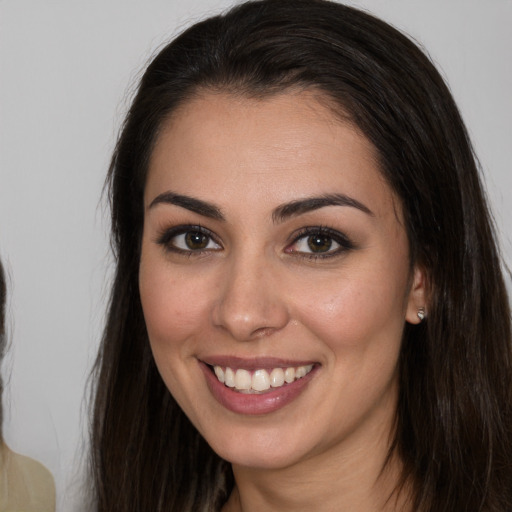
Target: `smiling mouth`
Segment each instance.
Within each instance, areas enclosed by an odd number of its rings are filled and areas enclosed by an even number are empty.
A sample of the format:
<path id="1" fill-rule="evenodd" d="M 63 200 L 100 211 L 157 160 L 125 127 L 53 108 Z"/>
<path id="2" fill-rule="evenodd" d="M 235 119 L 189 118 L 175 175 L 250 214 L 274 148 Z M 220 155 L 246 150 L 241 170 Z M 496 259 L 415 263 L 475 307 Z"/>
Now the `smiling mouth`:
<path id="1" fill-rule="evenodd" d="M 278 388 L 286 386 L 306 376 L 313 369 L 314 365 L 311 364 L 307 365 L 294 367 L 248 370 L 217 366 L 210 366 L 218 381 L 233 390 L 245 394 L 263 394 Z"/>

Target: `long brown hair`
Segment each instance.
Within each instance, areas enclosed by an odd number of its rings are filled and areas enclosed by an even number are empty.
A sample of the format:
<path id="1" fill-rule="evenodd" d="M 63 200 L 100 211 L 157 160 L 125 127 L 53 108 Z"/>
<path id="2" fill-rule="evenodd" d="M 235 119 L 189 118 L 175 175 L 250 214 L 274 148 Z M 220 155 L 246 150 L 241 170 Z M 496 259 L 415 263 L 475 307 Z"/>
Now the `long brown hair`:
<path id="1" fill-rule="evenodd" d="M 402 202 L 412 261 L 424 268 L 429 286 L 428 319 L 418 326 L 406 325 L 400 361 L 400 392 L 393 449 L 403 460 L 402 482 L 412 487 L 414 510 L 437 512 L 469 511 L 502 512 L 512 510 L 512 409 L 511 318 L 493 227 L 468 135 L 450 92 L 432 63 L 410 39 L 385 23 L 359 10 L 324 0 L 262 0 L 243 4 L 191 27 L 161 51 L 146 70 L 119 137 L 108 175 L 112 215 L 112 242 L 117 265 L 106 326 L 96 366 L 97 375 L 92 432 L 92 467 L 98 511 L 189 511 L 218 510 L 232 489 L 233 479 L 229 464 L 216 455 L 187 419 L 162 382 L 152 358 L 139 297 L 138 274 L 143 218 L 143 194 L 149 158 L 161 125 L 175 109 L 201 89 L 228 91 L 240 95 L 264 97 L 294 87 L 317 89 L 356 124 L 377 149 L 381 172 Z"/>

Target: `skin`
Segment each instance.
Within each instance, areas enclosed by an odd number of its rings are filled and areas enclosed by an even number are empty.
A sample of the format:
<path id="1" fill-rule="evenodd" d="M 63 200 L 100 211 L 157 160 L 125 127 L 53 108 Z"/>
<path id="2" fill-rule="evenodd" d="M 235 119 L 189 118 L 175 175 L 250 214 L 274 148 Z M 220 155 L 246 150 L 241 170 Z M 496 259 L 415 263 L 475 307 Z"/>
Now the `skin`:
<path id="1" fill-rule="evenodd" d="M 400 204 L 378 170 L 373 146 L 352 124 L 339 118 L 311 92 L 289 92 L 258 100 L 204 92 L 182 106 L 164 126 L 153 152 L 145 192 L 145 213 L 140 270 L 140 294 L 154 358 L 165 383 L 194 425 L 218 454 L 232 463 L 237 485 L 224 511 L 274 511 L 407 510 L 406 502 L 389 499 L 401 465 L 395 459 L 381 472 L 389 446 L 397 399 L 397 364 L 405 321 L 418 324 L 417 309 L 425 304 L 421 269 L 411 268 Z M 315 372 L 301 394 L 290 403 L 269 414 L 255 415 L 237 414 L 223 407 L 211 394 L 198 361 L 221 355 L 245 358 L 272 357 L 315 362 Z M 284 204 L 333 193 L 346 195 L 365 207 L 331 205 L 276 219 L 276 210 Z M 213 204 L 223 216 L 222 220 L 194 212 L 185 207 L 156 199 L 169 191 Z M 200 225 L 211 233 L 204 250 L 189 250 L 182 235 L 164 234 L 182 225 Z M 301 230 L 306 227 L 326 227 L 350 240 L 349 244 L 324 237 L 326 251 L 314 254 Z"/>

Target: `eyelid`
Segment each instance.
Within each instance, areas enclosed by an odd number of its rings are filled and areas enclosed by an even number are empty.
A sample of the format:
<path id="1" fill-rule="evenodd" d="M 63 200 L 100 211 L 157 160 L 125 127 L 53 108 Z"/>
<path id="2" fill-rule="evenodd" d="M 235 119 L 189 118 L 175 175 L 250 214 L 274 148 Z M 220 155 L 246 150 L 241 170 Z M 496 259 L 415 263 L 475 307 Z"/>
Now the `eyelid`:
<path id="1" fill-rule="evenodd" d="M 291 241 L 287 246 L 285 250 L 288 254 L 298 255 L 302 257 L 310 259 L 327 258 L 338 256 L 348 251 L 356 248 L 356 246 L 348 236 L 338 230 L 323 226 L 307 226 L 294 233 L 290 237 Z M 326 236 L 330 238 L 340 246 L 337 249 L 323 253 L 319 253 L 287 250 L 295 244 L 301 239 L 313 235 L 317 235 Z"/>
<path id="2" fill-rule="evenodd" d="M 215 234 L 210 230 L 200 225 L 178 225 L 160 231 L 155 240 L 156 244 L 163 246 L 166 251 L 190 256 L 203 254 L 208 252 L 217 251 L 223 249 L 222 245 Z M 210 238 L 215 244 L 219 246 L 219 249 L 210 249 L 186 250 L 170 244 L 171 240 L 176 237 L 187 233 L 188 232 L 198 232 Z"/>

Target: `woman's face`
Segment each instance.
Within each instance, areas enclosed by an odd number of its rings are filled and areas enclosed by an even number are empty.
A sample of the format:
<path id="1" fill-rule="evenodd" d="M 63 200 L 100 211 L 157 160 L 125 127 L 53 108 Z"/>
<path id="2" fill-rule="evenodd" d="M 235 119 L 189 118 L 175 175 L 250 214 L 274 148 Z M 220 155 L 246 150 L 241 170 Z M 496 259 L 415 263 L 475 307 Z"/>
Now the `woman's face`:
<path id="1" fill-rule="evenodd" d="M 387 440 L 396 407 L 398 360 L 404 321 L 417 322 L 416 310 L 421 304 L 421 273 L 410 271 L 407 240 L 400 205 L 379 172 L 372 145 L 350 123 L 341 121 L 310 93 L 285 93 L 261 100 L 207 93 L 186 103 L 164 127 L 153 152 L 145 192 L 145 213 L 140 272 L 140 293 L 152 351 L 163 380 L 190 420 L 218 454 L 234 463 L 257 468 L 281 468 L 311 457 L 353 449 L 373 438 Z"/>

